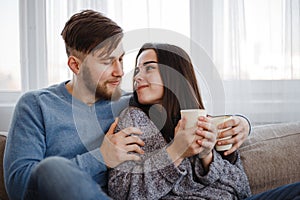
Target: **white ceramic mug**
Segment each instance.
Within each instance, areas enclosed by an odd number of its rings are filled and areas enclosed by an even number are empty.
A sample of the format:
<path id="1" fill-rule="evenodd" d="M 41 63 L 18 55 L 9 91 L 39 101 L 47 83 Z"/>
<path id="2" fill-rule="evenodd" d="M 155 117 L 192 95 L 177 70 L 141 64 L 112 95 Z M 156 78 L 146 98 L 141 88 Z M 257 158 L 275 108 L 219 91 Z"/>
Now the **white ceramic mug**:
<path id="1" fill-rule="evenodd" d="M 201 116 L 206 116 L 207 114 L 206 110 L 202 109 L 187 109 L 179 111 L 181 112 L 181 118 L 185 117 L 186 121 L 185 128 L 189 128 L 196 127 L 197 125 L 198 118 Z"/>

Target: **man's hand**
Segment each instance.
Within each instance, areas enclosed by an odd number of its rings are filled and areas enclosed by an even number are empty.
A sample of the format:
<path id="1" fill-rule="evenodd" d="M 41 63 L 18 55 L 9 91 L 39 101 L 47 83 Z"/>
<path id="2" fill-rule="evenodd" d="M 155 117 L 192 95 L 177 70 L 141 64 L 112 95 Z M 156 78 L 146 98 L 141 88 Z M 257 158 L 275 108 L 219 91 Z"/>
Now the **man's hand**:
<path id="1" fill-rule="evenodd" d="M 139 135 L 143 133 L 137 128 L 133 127 L 129 127 L 122 130 L 114 134 L 114 131 L 116 127 L 118 122 L 118 117 L 112 124 L 109 129 L 105 136 L 102 144 L 100 148 L 103 158 L 105 163 L 108 167 L 113 168 L 125 161 L 132 160 L 136 160 L 134 161 L 141 160 L 139 156 L 134 153 L 143 154 L 144 152 L 140 146 L 144 146 L 144 142 L 135 134 Z M 128 153 L 132 151 L 133 153 Z"/>
<path id="2" fill-rule="evenodd" d="M 247 138 L 249 133 L 250 127 L 248 122 L 244 117 L 238 116 L 233 116 L 233 118 L 229 120 L 224 123 L 220 124 L 217 128 L 220 129 L 224 129 L 229 127 L 233 127 L 232 128 L 226 131 L 220 133 L 219 137 L 221 138 L 229 136 L 231 136 L 233 137 L 227 140 L 219 141 L 216 143 L 219 145 L 233 144 L 232 148 L 225 152 L 224 153 L 225 157 L 226 156 L 232 153 L 238 149 L 243 143 Z"/>

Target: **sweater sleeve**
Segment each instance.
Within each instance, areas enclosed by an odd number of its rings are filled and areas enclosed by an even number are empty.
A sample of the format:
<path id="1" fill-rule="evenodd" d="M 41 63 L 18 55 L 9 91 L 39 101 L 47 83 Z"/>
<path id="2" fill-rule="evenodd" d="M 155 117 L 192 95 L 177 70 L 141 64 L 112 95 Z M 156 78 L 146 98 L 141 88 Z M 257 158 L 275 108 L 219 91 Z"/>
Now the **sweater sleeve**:
<path id="1" fill-rule="evenodd" d="M 43 159 L 46 150 L 44 130 L 42 120 L 42 115 L 36 100 L 32 94 L 24 94 L 19 101 L 15 108 L 13 117 L 6 144 L 4 159 L 4 175 L 6 188 L 10 199 L 22 199 L 30 177 L 31 172 L 36 165 Z"/>
<path id="2" fill-rule="evenodd" d="M 202 166 L 201 159 L 197 156 L 192 157 L 191 160 L 194 166 L 194 173 L 196 180 L 207 186 L 215 186 L 226 191 L 230 192 L 234 192 L 239 199 L 243 199 L 250 196 L 251 192 L 247 176 L 243 168 L 241 160 L 238 151 L 234 152 L 234 158 L 232 163 L 227 160 L 222 158 L 222 157 L 217 151 L 213 150 L 213 160 L 209 167 L 209 171 L 205 172 Z"/>
<path id="3" fill-rule="evenodd" d="M 107 186 L 107 168 L 105 164 L 101 153 L 99 148 L 87 152 L 79 155 L 78 155 L 70 160 L 76 164 L 79 168 L 91 175 L 91 176 L 96 182 L 102 186 Z"/>
<path id="4" fill-rule="evenodd" d="M 123 163 L 117 167 L 109 170 L 109 174 L 108 191 L 110 196 L 114 199 L 158 199 L 164 196 L 172 190 L 174 184 L 178 182 L 182 176 L 186 174 L 186 170 L 177 168 L 172 162 L 165 149 L 166 143 L 161 134 L 151 120 L 147 117 L 145 113 L 138 109 L 129 108 L 121 114 L 119 121 L 118 129 L 122 129 L 126 127 L 133 126 L 140 128 L 143 133 L 141 138 L 145 143 L 143 149 L 146 154 L 142 156 L 142 160 L 139 162 L 128 161 Z"/>
<path id="5" fill-rule="evenodd" d="M 4 176 L 6 188 L 10 199 L 22 199 L 25 193 L 32 171 L 46 156 L 47 149 L 45 123 L 44 118 L 37 95 L 34 93 L 30 92 L 23 95 L 18 102 L 15 108 L 7 140 L 4 157 Z M 71 160 L 82 169 L 91 174 L 91 176 L 96 176 L 101 170 L 106 171 L 105 165 L 96 158 L 101 159 L 101 154 L 99 150 L 88 152 L 73 158 Z"/>

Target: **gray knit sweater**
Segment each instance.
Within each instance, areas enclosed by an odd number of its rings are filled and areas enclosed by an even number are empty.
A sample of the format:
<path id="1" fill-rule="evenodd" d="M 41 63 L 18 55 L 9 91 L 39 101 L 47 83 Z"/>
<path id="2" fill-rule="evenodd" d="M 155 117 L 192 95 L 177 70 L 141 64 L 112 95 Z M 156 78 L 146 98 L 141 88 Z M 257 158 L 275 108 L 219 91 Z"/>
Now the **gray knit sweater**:
<path id="1" fill-rule="evenodd" d="M 145 143 L 143 149 L 146 153 L 142 157 L 142 161 L 137 162 L 131 161 L 125 162 L 113 169 L 109 170 L 108 194 L 114 199 L 194 199 L 243 199 L 251 195 L 250 189 L 247 177 L 245 173 L 238 153 L 237 152 L 234 161 L 229 162 L 228 160 L 224 159 L 215 151 L 213 151 L 213 160 L 209 167 L 209 171 L 205 172 L 202 166 L 200 158 L 196 155 L 185 159 L 177 168 L 172 162 L 166 151 L 167 144 L 159 131 L 153 123 L 144 112 L 137 108 L 129 107 L 122 112 L 119 119 L 119 123 L 116 132 L 121 129 L 131 126 L 140 128 L 143 133 L 141 138 Z"/>

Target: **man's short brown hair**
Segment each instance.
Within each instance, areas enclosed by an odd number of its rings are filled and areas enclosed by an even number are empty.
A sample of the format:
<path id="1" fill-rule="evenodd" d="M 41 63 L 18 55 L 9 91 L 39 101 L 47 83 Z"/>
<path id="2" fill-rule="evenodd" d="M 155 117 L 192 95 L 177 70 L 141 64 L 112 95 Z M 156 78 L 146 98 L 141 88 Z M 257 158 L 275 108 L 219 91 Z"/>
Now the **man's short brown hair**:
<path id="1" fill-rule="evenodd" d="M 98 12 L 91 10 L 83 10 L 82 12 L 74 14 L 66 23 L 64 28 L 61 34 L 65 42 L 66 50 L 68 56 L 73 55 L 80 56 L 76 54 L 81 54 L 85 55 L 90 53 L 95 50 L 106 46 L 106 54 L 110 54 L 117 46 L 121 40 L 123 36 L 123 32 L 122 28 L 118 26 L 115 22 Z"/>

